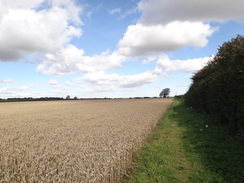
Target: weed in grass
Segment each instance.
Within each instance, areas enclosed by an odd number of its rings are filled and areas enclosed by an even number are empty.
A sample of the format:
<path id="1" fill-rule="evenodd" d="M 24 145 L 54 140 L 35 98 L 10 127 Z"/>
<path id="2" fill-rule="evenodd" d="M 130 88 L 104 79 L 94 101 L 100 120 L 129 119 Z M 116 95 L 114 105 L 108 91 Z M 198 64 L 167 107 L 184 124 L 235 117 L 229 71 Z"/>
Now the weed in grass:
<path id="1" fill-rule="evenodd" d="M 184 135 L 185 137 L 183 142 L 186 156 L 187 155 L 190 161 L 194 162 L 198 162 L 201 166 L 200 173 L 196 175 L 193 171 L 189 176 L 193 183 L 198 180 L 206 182 L 218 182 L 222 183 L 224 182 L 228 183 L 233 182 L 239 183 L 240 182 L 244 182 L 244 150 L 243 145 L 232 137 L 228 135 L 228 126 L 222 126 L 209 119 L 205 116 L 197 113 L 191 109 L 187 111 L 184 103 L 180 102 L 175 110 L 179 112 L 179 117 L 178 115 L 180 125 L 185 127 Z"/>

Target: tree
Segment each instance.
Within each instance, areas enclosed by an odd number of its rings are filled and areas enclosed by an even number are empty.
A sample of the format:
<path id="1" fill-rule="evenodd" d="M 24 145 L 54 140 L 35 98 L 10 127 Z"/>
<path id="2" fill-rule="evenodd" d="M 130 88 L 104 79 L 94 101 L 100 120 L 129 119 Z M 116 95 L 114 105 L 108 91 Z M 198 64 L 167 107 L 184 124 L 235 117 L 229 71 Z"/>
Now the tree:
<path id="1" fill-rule="evenodd" d="M 163 98 L 168 97 L 169 97 L 170 89 L 168 88 L 166 88 L 162 90 L 159 95 L 161 97 L 165 97 Z"/>
<path id="2" fill-rule="evenodd" d="M 66 98 L 66 100 L 70 100 L 72 98 L 68 95 Z"/>

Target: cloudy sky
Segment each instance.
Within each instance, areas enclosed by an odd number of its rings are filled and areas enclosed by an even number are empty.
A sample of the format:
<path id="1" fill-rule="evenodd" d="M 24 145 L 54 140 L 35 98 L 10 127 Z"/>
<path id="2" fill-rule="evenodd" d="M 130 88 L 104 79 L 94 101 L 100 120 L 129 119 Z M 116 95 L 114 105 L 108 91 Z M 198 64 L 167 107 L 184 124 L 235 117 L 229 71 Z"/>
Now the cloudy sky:
<path id="1" fill-rule="evenodd" d="M 237 34 L 244 35 L 244 13 L 243 8 L 244 0 L 116 0 L 0 0 L 0 98 L 23 97 L 65 97 L 69 95 L 73 97 L 131 97 L 158 96 L 161 90 L 165 88 L 171 88 L 171 96 L 183 94 L 187 91 L 191 82 L 190 77 L 197 71 L 203 67 L 205 63 L 213 57 L 222 43 L 236 37 Z"/>

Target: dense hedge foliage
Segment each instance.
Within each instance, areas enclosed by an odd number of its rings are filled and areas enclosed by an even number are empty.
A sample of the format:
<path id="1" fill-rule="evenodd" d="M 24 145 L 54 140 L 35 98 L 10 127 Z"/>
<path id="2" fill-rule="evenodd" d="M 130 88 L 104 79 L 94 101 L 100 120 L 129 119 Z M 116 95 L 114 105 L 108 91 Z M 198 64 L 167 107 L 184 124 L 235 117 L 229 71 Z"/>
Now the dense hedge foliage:
<path id="1" fill-rule="evenodd" d="M 193 82 L 191 86 L 185 96 L 186 104 L 196 109 L 201 112 L 208 114 L 213 117 L 217 122 L 229 124 L 232 132 L 239 134 L 243 140 L 244 134 L 244 37 L 239 35 L 237 37 L 228 42 L 225 42 L 219 49 L 217 54 L 212 61 L 209 61 L 209 63 L 192 77 Z"/>

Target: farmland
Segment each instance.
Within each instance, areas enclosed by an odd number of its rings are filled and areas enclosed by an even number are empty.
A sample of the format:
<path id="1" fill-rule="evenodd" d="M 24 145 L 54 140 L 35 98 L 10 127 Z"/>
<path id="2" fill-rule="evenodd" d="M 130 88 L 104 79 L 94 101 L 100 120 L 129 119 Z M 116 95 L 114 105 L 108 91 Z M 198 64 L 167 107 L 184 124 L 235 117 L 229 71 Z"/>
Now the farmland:
<path id="1" fill-rule="evenodd" d="M 24 102 L 0 103 L 0 182 L 105 182 L 119 182 L 128 169 L 131 165 L 132 156 L 146 141 L 148 135 L 154 128 L 166 109 L 173 100 L 168 98 L 166 99 L 135 99 L 105 100 L 88 100 L 66 101 Z"/>

